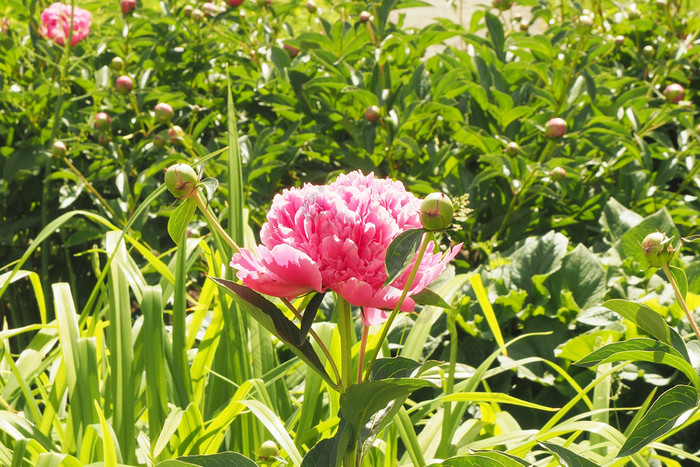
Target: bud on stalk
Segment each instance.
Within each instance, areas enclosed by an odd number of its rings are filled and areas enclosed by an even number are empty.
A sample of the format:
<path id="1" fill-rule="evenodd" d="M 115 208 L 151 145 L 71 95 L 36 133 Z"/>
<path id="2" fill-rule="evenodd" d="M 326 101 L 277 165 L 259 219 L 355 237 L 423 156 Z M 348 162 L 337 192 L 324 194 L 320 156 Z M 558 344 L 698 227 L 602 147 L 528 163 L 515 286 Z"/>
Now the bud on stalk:
<path id="1" fill-rule="evenodd" d="M 443 230 L 450 226 L 454 212 L 453 204 L 449 197 L 443 193 L 435 192 L 425 197 L 421 205 L 420 216 L 420 222 L 425 229 L 432 231 Z"/>
<path id="2" fill-rule="evenodd" d="M 188 165 L 180 163 L 178 163 L 166 169 L 164 181 L 169 191 L 177 198 L 189 197 L 196 192 L 196 187 L 199 182 L 199 178 L 195 171 Z"/>

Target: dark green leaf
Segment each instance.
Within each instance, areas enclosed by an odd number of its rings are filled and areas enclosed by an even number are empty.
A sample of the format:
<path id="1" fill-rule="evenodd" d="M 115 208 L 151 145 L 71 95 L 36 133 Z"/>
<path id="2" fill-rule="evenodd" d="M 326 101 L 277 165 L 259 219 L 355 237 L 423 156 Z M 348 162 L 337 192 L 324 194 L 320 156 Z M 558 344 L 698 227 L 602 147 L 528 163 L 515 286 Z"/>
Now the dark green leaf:
<path id="1" fill-rule="evenodd" d="M 662 394 L 654 403 L 627 438 L 620 450 L 617 457 L 629 456 L 637 452 L 687 419 L 683 416 L 690 411 L 695 410 L 698 405 L 698 394 L 696 389 L 690 386 L 680 385 L 672 388 Z"/>
<path id="2" fill-rule="evenodd" d="M 376 360 L 371 373 L 370 380 L 380 380 L 392 378 L 398 378 L 411 377 L 416 370 L 420 368 L 421 364 L 411 359 L 403 357 L 396 357 L 392 358 L 380 358 Z"/>
<path id="3" fill-rule="evenodd" d="M 341 465 L 343 456 L 352 440 L 352 431 L 345 420 L 341 419 L 336 434 L 331 438 L 322 440 L 318 443 L 305 455 L 300 467 L 335 466 Z"/>
<path id="4" fill-rule="evenodd" d="M 434 306 L 446 309 L 455 309 L 451 305 L 446 302 L 441 296 L 427 288 L 426 288 L 421 291 L 411 296 L 415 303 L 423 305 L 427 305 Z"/>
<path id="5" fill-rule="evenodd" d="M 303 314 L 302 319 L 300 325 L 300 341 L 305 340 L 312 325 L 316 316 L 319 307 L 326 293 L 316 293 L 311 299 L 305 308 Z"/>
<path id="6" fill-rule="evenodd" d="M 385 281 L 385 285 L 392 283 L 399 275 L 405 271 L 414 259 L 419 247 L 424 233 L 423 229 L 410 229 L 403 232 L 396 237 L 387 248 L 385 259 L 385 265 L 387 276 Z"/>
<path id="7" fill-rule="evenodd" d="M 687 360 L 689 360 L 688 353 L 685 343 L 678 333 L 665 322 L 665 321 L 657 312 L 645 305 L 620 299 L 615 299 L 604 302 L 603 306 L 617 313 L 624 318 L 632 322 L 647 333 L 664 343 L 673 347 Z"/>
<path id="8" fill-rule="evenodd" d="M 175 460 L 168 460 L 157 465 L 161 467 L 175 467 L 196 465 L 203 467 L 258 467 L 255 462 L 247 457 L 235 452 L 223 452 L 221 453 L 207 455 L 187 456 L 181 457 Z"/>
<path id="9" fill-rule="evenodd" d="M 183 238 L 183 234 L 187 227 L 196 209 L 196 202 L 192 199 L 186 199 L 174 210 L 169 219 L 167 229 L 172 240 L 177 244 L 179 244 L 180 239 Z"/>
<path id="10" fill-rule="evenodd" d="M 208 277 L 213 281 L 232 293 L 232 295 L 246 311 L 270 332 L 280 339 L 288 344 L 288 348 L 311 367 L 333 387 L 337 386 L 327 373 L 308 339 L 301 339 L 301 331 L 295 324 L 286 317 L 282 311 L 271 302 L 258 293 L 249 288 L 232 281 L 220 278 Z"/>
<path id="11" fill-rule="evenodd" d="M 597 464 L 578 454 L 562 446 L 556 444 L 543 442 L 539 442 L 540 445 L 555 455 L 563 467 L 597 467 Z"/>
<path id="12" fill-rule="evenodd" d="M 505 38 L 503 25 L 498 17 L 488 12 L 485 15 L 485 19 L 489 33 L 489 37 L 492 42 L 497 55 L 500 60 L 504 60 L 505 53 L 504 52 L 504 48 Z"/>

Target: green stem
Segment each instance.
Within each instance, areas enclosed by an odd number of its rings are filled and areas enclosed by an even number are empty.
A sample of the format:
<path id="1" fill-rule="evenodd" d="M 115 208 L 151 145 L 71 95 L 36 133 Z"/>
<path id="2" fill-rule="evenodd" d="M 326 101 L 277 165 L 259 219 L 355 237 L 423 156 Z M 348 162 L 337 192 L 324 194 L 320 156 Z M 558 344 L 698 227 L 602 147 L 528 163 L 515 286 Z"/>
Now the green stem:
<path id="1" fill-rule="evenodd" d="M 361 345 L 359 356 L 358 368 L 357 377 L 357 382 L 359 385 L 362 381 L 362 369 L 364 365 L 364 360 L 366 349 L 367 342 L 368 338 L 369 326 L 363 326 Z"/>
<path id="2" fill-rule="evenodd" d="M 458 347 L 458 337 L 457 333 L 455 313 L 450 311 L 447 315 L 447 326 L 450 336 L 450 356 L 447 379 L 445 383 L 444 394 L 449 395 L 453 393 L 454 387 L 455 376 Z M 443 406 L 443 416 L 442 429 L 440 443 L 437 450 L 437 458 L 446 458 L 450 456 L 451 441 L 454 431 L 452 424 L 451 402 L 446 402 Z"/>
<path id="3" fill-rule="evenodd" d="M 434 234 L 428 231 L 424 236 L 421 244 L 413 267 L 397 303 L 390 316 L 383 326 L 378 340 L 375 347 L 372 351 L 365 373 L 364 380 L 367 381 L 382 345 L 388 334 L 390 328 L 408 294 L 408 293 L 419 268 L 427 247 L 431 240 L 434 240 Z"/>
<path id="4" fill-rule="evenodd" d="M 676 297 L 680 304 L 694 331 L 697 338 L 700 342 L 700 330 L 697 325 L 690 312 L 682 294 L 674 277 L 671 272 L 668 264 L 663 262 L 662 267 L 675 293 Z"/>
<path id="5" fill-rule="evenodd" d="M 351 306 L 344 298 L 337 296 L 337 301 L 339 309 L 338 327 L 340 339 L 341 367 L 341 392 L 344 392 L 350 384 L 352 377 L 352 355 L 353 335 L 354 329 L 352 321 Z"/>
<path id="6" fill-rule="evenodd" d="M 238 246 L 231 238 L 210 210 L 205 202 L 204 202 L 197 188 L 192 196 L 200 210 L 202 212 L 212 228 L 220 235 L 232 249 L 236 253 L 241 250 Z"/>

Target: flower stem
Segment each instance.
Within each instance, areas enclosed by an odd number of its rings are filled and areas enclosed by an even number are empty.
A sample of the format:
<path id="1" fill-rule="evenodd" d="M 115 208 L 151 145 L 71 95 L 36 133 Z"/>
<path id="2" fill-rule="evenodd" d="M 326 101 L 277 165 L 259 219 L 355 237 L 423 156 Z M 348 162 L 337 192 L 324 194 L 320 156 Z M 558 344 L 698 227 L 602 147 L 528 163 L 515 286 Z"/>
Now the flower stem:
<path id="1" fill-rule="evenodd" d="M 680 304 L 694 331 L 697 338 L 700 342 L 700 330 L 697 325 L 691 314 L 685 301 L 683 297 L 676 281 L 670 270 L 668 263 L 664 262 L 662 265 L 662 269 L 663 269 L 668 279 L 671 284 L 674 291 L 677 299 Z"/>
<path id="2" fill-rule="evenodd" d="M 192 196 L 200 210 L 204 215 L 212 228 L 220 235 L 233 250 L 236 253 L 241 250 L 238 246 L 223 228 L 210 210 L 205 202 L 203 201 L 198 189 L 195 189 Z"/>
<path id="3" fill-rule="evenodd" d="M 454 386 L 457 356 L 458 346 L 457 348 L 458 340 L 455 312 L 450 310 L 447 315 L 447 326 L 450 336 L 450 357 L 446 382 L 445 380 L 444 394 L 449 395 L 453 392 Z M 450 456 L 450 452 L 451 441 L 454 431 L 451 418 L 451 402 L 446 402 L 443 406 L 443 416 L 441 437 L 437 452 L 437 457 L 446 458 Z"/>
<path id="4" fill-rule="evenodd" d="M 339 308 L 338 328 L 340 337 L 341 367 L 341 392 L 344 392 L 350 384 L 352 377 L 352 363 L 353 327 L 351 309 L 349 302 L 343 298 L 338 296 L 337 301 Z"/>
<path id="5" fill-rule="evenodd" d="M 382 345 L 388 334 L 390 328 L 408 294 L 408 293 L 419 268 L 424 255 L 431 240 L 435 238 L 433 232 L 427 232 L 424 236 L 409 276 L 397 303 L 390 316 L 384 324 L 382 328 L 381 333 L 376 345 L 371 354 L 365 373 L 364 380 L 367 381 Z"/>
<path id="6" fill-rule="evenodd" d="M 357 382 L 359 385 L 362 381 L 362 369 L 364 365 L 364 360 L 366 349 L 367 342 L 368 338 L 369 326 L 363 326 L 361 345 L 359 356 L 358 368 L 357 377 Z"/>

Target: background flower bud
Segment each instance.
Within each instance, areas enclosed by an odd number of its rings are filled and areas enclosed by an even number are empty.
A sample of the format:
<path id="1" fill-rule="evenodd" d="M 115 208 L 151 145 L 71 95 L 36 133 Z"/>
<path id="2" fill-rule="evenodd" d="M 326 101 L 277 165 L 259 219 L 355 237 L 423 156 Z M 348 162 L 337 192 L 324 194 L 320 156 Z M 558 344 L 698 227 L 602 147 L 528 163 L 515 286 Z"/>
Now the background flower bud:
<path id="1" fill-rule="evenodd" d="M 284 45 L 283 43 L 283 47 L 287 52 L 291 58 L 295 58 L 299 53 L 299 49 L 291 45 L 285 43 Z"/>
<path id="2" fill-rule="evenodd" d="M 374 123 L 378 121 L 380 117 L 380 112 L 381 112 L 380 108 L 376 105 L 372 105 L 366 109 L 365 115 L 365 119 L 370 122 Z"/>
<path id="3" fill-rule="evenodd" d="M 164 181 L 169 191 L 177 198 L 187 197 L 188 196 L 195 192 L 197 184 L 199 183 L 199 178 L 195 171 L 187 164 L 178 163 L 166 169 L 165 174 Z"/>
<path id="4" fill-rule="evenodd" d="M 509 142 L 506 147 L 505 150 L 506 154 L 510 156 L 514 156 L 518 154 L 519 150 L 519 145 L 515 142 Z"/>
<path id="5" fill-rule="evenodd" d="M 361 23 L 365 23 L 369 22 L 371 18 L 371 14 L 367 11 L 362 11 L 359 16 L 359 20 Z"/>
<path id="6" fill-rule="evenodd" d="M 120 6 L 121 10 L 124 15 L 127 15 L 134 11 L 136 7 L 136 0 L 121 0 L 120 2 Z"/>
<path id="7" fill-rule="evenodd" d="M 675 251 L 671 243 L 671 238 L 669 238 L 663 233 L 657 231 L 646 236 L 641 244 L 646 259 L 650 267 L 663 267 L 664 264 L 668 265 L 675 253 Z"/>
<path id="8" fill-rule="evenodd" d="M 279 449 L 275 442 L 271 440 L 266 440 L 268 441 L 263 442 L 260 448 L 258 455 L 260 458 L 268 460 L 273 458 L 279 454 Z"/>
<path id="9" fill-rule="evenodd" d="M 230 7 L 236 8 L 240 6 L 243 2 L 243 0 L 227 0 L 226 4 L 227 3 Z"/>
<path id="10" fill-rule="evenodd" d="M 133 80 L 129 76 L 123 75 L 118 77 L 115 84 L 115 88 L 118 93 L 124 95 L 128 94 L 133 88 Z"/>
<path id="11" fill-rule="evenodd" d="M 567 130 L 567 123 L 564 119 L 557 117 L 551 119 L 546 123 L 545 128 L 545 135 L 549 138 L 561 138 L 566 134 Z"/>
<path id="12" fill-rule="evenodd" d="M 98 112 L 95 117 L 94 122 L 95 127 L 101 131 L 106 131 L 110 129 L 111 123 L 111 119 L 107 113 L 103 112 Z"/>
<path id="13" fill-rule="evenodd" d="M 672 83 L 665 88 L 664 93 L 667 102 L 675 104 L 679 102 L 684 98 L 685 94 L 685 90 L 683 86 L 677 83 Z"/>
<path id="14" fill-rule="evenodd" d="M 420 221 L 423 227 L 428 230 L 444 230 L 451 224 L 454 211 L 452 202 L 448 196 L 443 193 L 436 192 L 429 195 L 422 201 L 420 213 Z"/>
<path id="15" fill-rule="evenodd" d="M 173 114 L 173 110 L 172 106 L 166 103 L 158 103 L 154 108 L 155 118 L 158 123 L 165 123 L 169 122 Z"/>
<path id="16" fill-rule="evenodd" d="M 124 62 L 122 58 L 117 56 L 116 56 L 114 57 L 113 57 L 110 63 L 110 68 L 115 71 L 119 71 L 120 70 L 124 67 Z"/>
<path id="17" fill-rule="evenodd" d="M 567 173 L 565 169 L 561 167 L 556 167 L 551 170 L 550 176 L 553 181 L 558 181 L 563 179 L 566 178 Z"/>
<path id="18" fill-rule="evenodd" d="M 61 157 L 65 155 L 67 149 L 65 143 L 59 140 L 55 140 L 52 145 L 51 152 L 55 157 Z"/>
<path id="19" fill-rule="evenodd" d="M 317 10 L 317 5 L 314 0 L 308 0 L 306 4 L 306 7 L 310 14 L 311 13 L 315 13 Z"/>
<path id="20" fill-rule="evenodd" d="M 172 144 L 181 142 L 183 139 L 185 134 L 183 129 L 179 126 L 175 125 L 173 127 L 168 130 L 168 135 Z"/>

